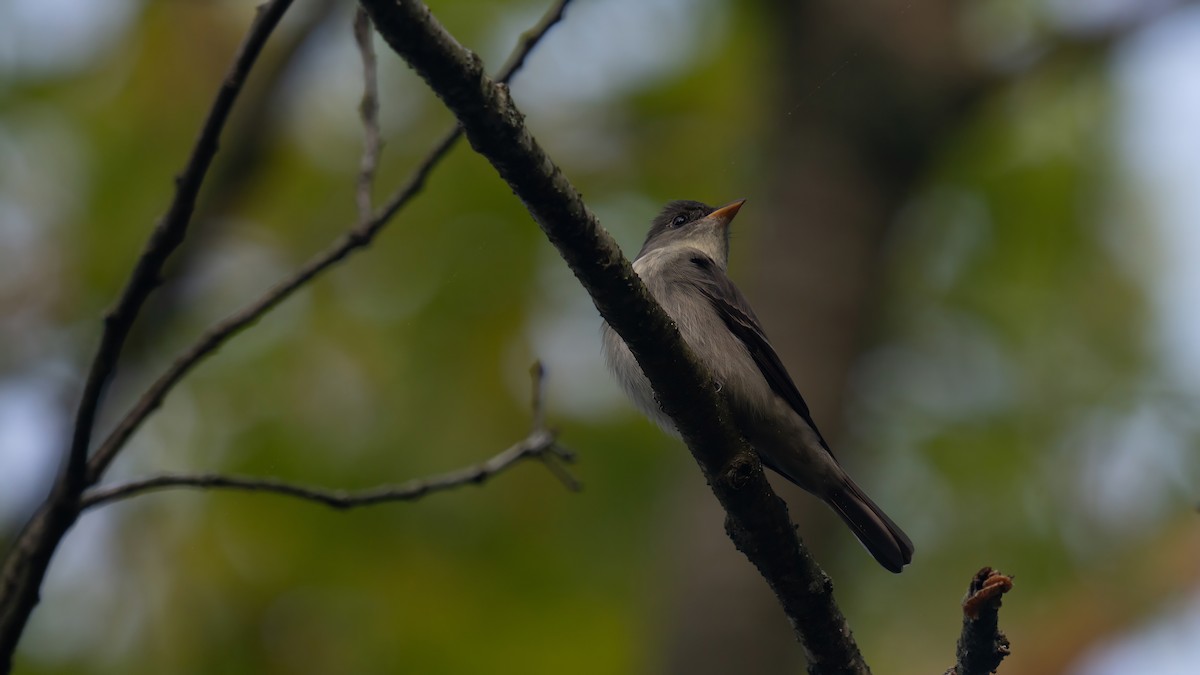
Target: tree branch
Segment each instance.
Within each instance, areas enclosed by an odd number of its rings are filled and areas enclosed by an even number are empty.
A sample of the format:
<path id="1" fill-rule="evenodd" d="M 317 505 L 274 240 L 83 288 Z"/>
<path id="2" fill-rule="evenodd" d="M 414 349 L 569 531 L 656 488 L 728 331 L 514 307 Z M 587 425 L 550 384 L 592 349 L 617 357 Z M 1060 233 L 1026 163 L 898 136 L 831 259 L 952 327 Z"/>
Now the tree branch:
<path id="1" fill-rule="evenodd" d="M 62 470 L 50 494 L 22 531 L 5 561 L 0 581 L 0 674 L 10 672 L 12 656 L 29 617 L 38 600 L 40 588 L 52 556 L 59 542 L 78 517 L 80 496 L 88 483 L 87 457 L 96 414 L 134 322 L 150 293 L 160 284 L 163 265 L 185 237 L 200 187 L 217 150 L 219 137 L 248 74 L 271 33 L 291 4 L 291 0 L 273 0 L 260 7 L 215 99 L 182 173 L 176 178 L 176 192 L 167 211 L 152 232 L 115 306 L 105 315 L 103 333 L 85 383 Z"/>
<path id="2" fill-rule="evenodd" d="M 359 491 L 332 490 L 306 486 L 270 478 L 209 474 L 162 474 L 109 487 L 93 489 L 84 495 L 81 504 L 84 509 L 162 489 L 180 487 L 203 489 L 227 489 L 278 494 L 318 503 L 336 509 L 343 510 L 392 502 L 413 501 L 428 495 L 467 485 L 479 485 L 523 460 L 535 458 L 551 462 L 551 456 L 564 461 L 573 461 L 574 456 L 556 444 L 555 433 L 543 429 L 534 431 L 527 437 L 485 462 L 435 476 L 411 481 L 397 485 L 385 485 Z M 578 482 L 569 477 L 565 484 L 571 490 L 578 490 Z M 559 479 L 563 474 L 551 471 Z"/>
<path id="3" fill-rule="evenodd" d="M 572 491 L 580 490 L 580 482 L 561 464 L 575 462 L 574 454 L 557 443 L 555 432 L 546 428 L 543 401 L 544 370 L 540 361 L 531 367 L 533 428 L 528 436 L 485 462 L 424 479 L 416 479 L 400 485 L 386 485 L 359 491 L 332 490 L 305 486 L 270 478 L 235 476 L 215 474 L 164 474 L 108 487 L 94 489 L 83 496 L 80 506 L 84 509 L 166 488 L 227 489 L 271 493 L 318 503 L 336 509 L 343 510 L 386 503 L 416 500 L 433 493 L 445 491 L 466 485 L 480 485 L 521 461 L 535 458 L 541 460 L 550 472 Z"/>
<path id="4" fill-rule="evenodd" d="M 96 450 L 88 465 L 87 485 L 95 484 L 138 428 L 162 403 L 167 395 L 193 367 L 311 281 L 356 251 L 366 248 L 399 211 L 418 194 L 433 171 L 454 146 L 462 134 L 461 128 L 456 125 L 446 132 L 409 177 L 371 218 L 352 227 L 329 247 L 312 258 L 288 278 L 278 283 L 250 304 L 207 329 L 199 339 L 177 357 L 170 366 L 143 394 Z M 536 25 L 524 34 L 507 62 L 496 77 L 506 83 L 518 72 L 528 56 L 550 29 L 561 19 L 570 0 L 557 0 Z"/>
<path id="5" fill-rule="evenodd" d="M 216 99 L 185 169 L 177 180 L 177 193 L 167 213 L 155 228 L 116 307 L 105 317 L 105 331 L 84 390 L 65 467 L 53 492 L 19 534 L 0 574 L 0 675 L 10 672 L 12 655 L 32 611 L 53 552 L 79 514 L 82 490 L 96 483 L 142 422 L 159 407 L 169 391 L 199 362 L 304 285 L 355 250 L 365 247 L 402 207 L 418 193 L 439 161 L 448 153 L 462 133 L 457 127 L 446 134 L 412 176 L 368 221 L 359 223 L 330 247 L 250 305 L 208 329 L 191 347 L 184 351 L 147 390 L 88 460 L 88 448 L 98 406 L 134 320 L 149 294 L 158 285 L 163 263 L 183 240 L 199 189 L 218 146 L 216 141 L 252 64 L 292 0 L 274 0 L 260 8 Z M 525 35 L 500 76 L 505 82 L 513 76 L 543 35 L 561 18 L 568 0 L 559 0 L 536 27 Z M 561 466 L 547 464 L 563 478 Z"/>
<path id="6" fill-rule="evenodd" d="M 1010 643 L 998 626 L 998 613 L 1001 606 L 1003 595 L 1013 588 L 1012 578 L 985 566 L 973 578 L 963 602 L 963 627 L 956 651 L 956 665 L 947 670 L 945 675 L 985 675 L 995 672 L 1004 658 L 1010 653 Z"/>
<path id="7" fill-rule="evenodd" d="M 267 5 L 261 6 L 215 99 L 183 171 L 176 179 L 176 193 L 166 213 L 155 227 L 115 307 L 106 314 L 101 344 L 93 361 L 76 417 L 64 481 L 70 490 L 78 493 L 84 485 L 87 454 L 96 413 L 105 387 L 115 370 L 122 348 L 136 318 L 149 295 L 161 282 L 161 270 L 167 259 L 183 240 L 195 205 L 196 197 L 219 146 L 219 137 L 248 74 L 268 38 L 293 0 L 272 0 Z"/>
<path id="8" fill-rule="evenodd" d="M 357 186 L 357 204 L 361 223 L 368 222 L 372 215 L 372 187 L 382 148 L 382 143 L 378 118 L 379 103 L 377 77 L 377 61 L 372 40 L 373 34 L 369 17 L 361 7 L 356 10 L 353 26 L 354 37 L 362 60 L 364 87 L 359 109 L 364 135 L 364 146 Z"/>
<path id="9" fill-rule="evenodd" d="M 413 67 L 456 115 L 474 149 L 488 159 L 525 205 L 588 292 L 602 316 L 625 340 L 652 384 L 664 411 L 674 420 L 727 514 L 726 528 L 735 544 L 758 568 L 778 598 L 808 656 L 810 673 L 869 673 L 833 596 L 831 583 L 800 542 L 783 503 L 768 485 L 757 457 L 731 425 L 729 413 L 707 373 L 687 347 L 672 322 L 650 296 L 619 248 L 583 203 L 582 198 L 528 131 L 506 88 L 485 76 L 480 58 L 459 45 L 432 16 L 428 8 L 415 0 L 360 0 L 387 43 Z"/>

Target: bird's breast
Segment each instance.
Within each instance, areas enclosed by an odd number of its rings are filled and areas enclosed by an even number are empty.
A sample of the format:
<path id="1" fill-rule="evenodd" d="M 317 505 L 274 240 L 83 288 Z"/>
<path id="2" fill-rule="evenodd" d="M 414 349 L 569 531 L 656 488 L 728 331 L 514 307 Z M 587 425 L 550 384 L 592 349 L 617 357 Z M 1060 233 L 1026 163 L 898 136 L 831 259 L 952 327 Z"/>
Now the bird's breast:
<path id="1" fill-rule="evenodd" d="M 718 387 L 733 395 L 732 401 L 762 405 L 774 395 L 746 347 L 728 328 L 718 312 L 686 273 L 688 261 L 697 252 L 688 250 L 673 251 L 669 250 L 651 251 L 637 260 L 633 266 L 655 299 L 675 323 L 690 348 L 712 375 Z M 657 409 L 651 394 L 649 402 Z M 644 395 L 638 406 L 643 407 Z M 629 362 L 636 366 L 629 354 Z"/>

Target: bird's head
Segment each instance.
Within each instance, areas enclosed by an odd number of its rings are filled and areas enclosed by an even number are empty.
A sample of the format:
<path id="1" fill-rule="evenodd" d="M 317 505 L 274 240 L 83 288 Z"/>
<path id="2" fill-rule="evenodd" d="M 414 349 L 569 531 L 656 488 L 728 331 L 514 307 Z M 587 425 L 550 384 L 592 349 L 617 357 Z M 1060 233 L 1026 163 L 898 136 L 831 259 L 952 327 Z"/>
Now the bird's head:
<path id="1" fill-rule="evenodd" d="M 669 202 L 656 218 L 638 255 L 639 258 L 653 251 L 679 246 L 697 249 L 705 253 L 723 267 L 727 263 L 729 247 L 729 230 L 731 222 L 745 201 L 741 199 L 717 208 L 695 201 L 682 200 Z"/>

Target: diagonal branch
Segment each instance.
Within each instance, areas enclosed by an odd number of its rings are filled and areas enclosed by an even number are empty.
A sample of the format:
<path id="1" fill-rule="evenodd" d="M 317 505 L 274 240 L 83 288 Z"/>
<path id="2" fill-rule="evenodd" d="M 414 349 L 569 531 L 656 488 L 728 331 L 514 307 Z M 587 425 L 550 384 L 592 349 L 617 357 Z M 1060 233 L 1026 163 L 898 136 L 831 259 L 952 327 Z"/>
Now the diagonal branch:
<path id="1" fill-rule="evenodd" d="M 370 218 L 354 227 L 323 251 L 314 256 L 290 277 L 278 283 L 250 304 L 207 329 L 199 339 L 177 357 L 166 371 L 150 386 L 97 449 L 87 467 L 87 485 L 96 484 L 112 461 L 140 426 L 162 403 L 167 395 L 194 366 L 217 350 L 227 341 L 254 323 L 305 285 L 353 253 L 368 246 L 397 213 L 418 194 L 433 171 L 461 137 L 462 130 L 455 124 L 428 153 L 412 174 Z M 561 19 L 570 0 L 557 0 L 536 25 L 524 34 L 508 61 L 496 77 L 506 83 L 516 74 L 530 53 L 551 28 Z"/>
<path id="2" fill-rule="evenodd" d="M 564 18 L 566 10 L 571 0 L 555 0 L 535 25 L 526 31 L 519 37 L 517 46 L 510 55 L 508 59 L 501 67 L 494 78 L 497 82 L 508 84 L 512 78 L 524 65 L 528 57 L 536 46 L 550 29 Z"/>
<path id="3" fill-rule="evenodd" d="M 63 467 L 51 493 L 19 534 L 0 571 L 0 675 L 11 671 L 12 656 L 39 597 L 39 591 L 53 555 L 60 541 L 79 516 L 79 500 L 88 480 L 88 452 L 97 413 L 107 385 L 116 370 L 117 363 L 135 320 L 152 291 L 160 284 L 163 265 L 185 237 L 197 195 L 218 148 L 218 140 L 241 89 L 262 48 L 290 5 L 291 0 L 274 0 L 260 7 L 208 114 L 184 170 L 176 179 L 176 193 L 167 211 L 154 228 L 115 306 L 106 314 L 101 339 L 84 385 Z"/>
<path id="4" fill-rule="evenodd" d="M 77 413 L 65 473 L 66 483 L 77 491 L 83 487 L 88 449 L 96 413 L 106 385 L 114 372 L 125 341 L 139 312 L 149 295 L 161 282 L 161 271 L 167 259 L 183 240 L 195 205 L 196 197 L 219 146 L 219 138 L 247 76 L 268 38 L 293 0 L 273 0 L 260 8 L 227 76 L 221 86 L 183 171 L 176 179 L 176 193 L 166 213 L 154 229 L 115 307 L 106 314 L 101 344 L 93 361 Z"/>
<path id="5" fill-rule="evenodd" d="M 684 343 L 677 329 L 649 294 L 609 234 L 598 224 L 578 193 L 528 131 L 506 88 L 486 76 L 479 57 L 460 46 L 418 0 L 360 0 L 387 43 L 413 67 L 456 115 L 474 149 L 488 159 L 521 200 L 585 288 L 602 316 L 624 339 L 653 386 L 662 408 L 675 422 L 727 514 L 726 528 L 738 548 L 755 564 L 774 591 L 808 655 L 811 673 L 869 673 L 845 620 L 832 597 L 832 585 L 800 542 L 784 505 L 765 480 L 759 460 L 731 425 L 728 411 L 708 375 Z"/>
<path id="6" fill-rule="evenodd" d="M 9 673 L 13 653 L 38 598 L 40 587 L 55 549 L 80 512 L 80 497 L 86 486 L 95 484 L 137 428 L 162 402 L 167 393 L 197 363 L 308 282 L 357 249 L 364 248 L 383 227 L 417 193 L 442 157 L 452 148 L 461 133 L 456 127 L 445 135 L 414 174 L 369 220 L 362 222 L 295 273 L 247 307 L 209 329 L 153 383 L 89 459 L 87 454 L 98 406 L 134 320 L 148 296 L 158 284 L 163 264 L 184 237 L 197 194 L 217 148 L 217 139 L 244 80 L 266 40 L 289 5 L 291 0 L 273 0 L 261 7 L 221 89 L 185 169 L 177 181 L 177 193 L 169 209 L 152 234 L 116 307 L 106 316 L 104 333 L 83 393 L 67 461 L 54 490 L 18 535 L 0 573 L 0 675 Z M 532 31 L 526 34 L 500 77 L 508 81 L 540 39 L 561 17 L 568 0 L 559 0 Z M 547 464 L 563 477 L 563 469 L 552 462 Z"/>

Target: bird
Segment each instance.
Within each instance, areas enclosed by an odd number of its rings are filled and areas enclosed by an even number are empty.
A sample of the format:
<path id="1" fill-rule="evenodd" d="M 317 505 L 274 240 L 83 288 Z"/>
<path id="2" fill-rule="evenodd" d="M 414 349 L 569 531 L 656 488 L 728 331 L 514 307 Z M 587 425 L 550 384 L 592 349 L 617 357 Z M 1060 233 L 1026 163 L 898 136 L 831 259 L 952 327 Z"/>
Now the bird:
<path id="1" fill-rule="evenodd" d="M 756 452 L 763 465 L 825 502 L 846 524 L 871 555 L 888 571 L 898 573 L 911 561 L 914 548 L 908 536 L 846 473 L 818 428 L 805 401 L 767 337 L 750 304 L 727 274 L 731 222 L 744 204 L 744 198 L 716 208 L 695 200 L 670 201 L 652 222 L 647 236 L 632 266 L 655 299 L 674 322 L 686 343 L 714 378 L 718 390 L 728 404 L 737 430 Z M 602 342 L 607 366 L 637 408 L 670 435 L 680 436 L 672 420 L 660 409 L 650 384 L 626 344 L 607 322 L 602 323 Z"/>

